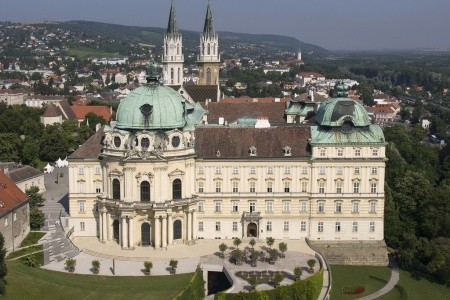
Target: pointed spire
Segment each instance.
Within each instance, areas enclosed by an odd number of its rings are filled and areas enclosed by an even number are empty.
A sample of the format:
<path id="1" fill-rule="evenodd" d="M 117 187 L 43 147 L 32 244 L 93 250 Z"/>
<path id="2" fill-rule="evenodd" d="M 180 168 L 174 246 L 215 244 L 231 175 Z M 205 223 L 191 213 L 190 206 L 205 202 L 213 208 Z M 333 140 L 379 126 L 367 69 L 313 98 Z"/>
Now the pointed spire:
<path id="1" fill-rule="evenodd" d="M 176 18 L 175 9 L 173 4 L 173 0 L 171 2 L 170 14 L 169 17 L 168 25 L 167 29 L 166 34 L 171 35 L 175 35 L 179 34 L 179 30 L 177 25 Z"/>
<path id="2" fill-rule="evenodd" d="M 212 1 L 208 0 L 208 4 L 206 14 L 203 32 L 203 36 L 206 37 L 211 37 L 211 38 L 215 37 L 215 32 L 213 23 L 213 19 L 211 7 L 211 2 Z"/>

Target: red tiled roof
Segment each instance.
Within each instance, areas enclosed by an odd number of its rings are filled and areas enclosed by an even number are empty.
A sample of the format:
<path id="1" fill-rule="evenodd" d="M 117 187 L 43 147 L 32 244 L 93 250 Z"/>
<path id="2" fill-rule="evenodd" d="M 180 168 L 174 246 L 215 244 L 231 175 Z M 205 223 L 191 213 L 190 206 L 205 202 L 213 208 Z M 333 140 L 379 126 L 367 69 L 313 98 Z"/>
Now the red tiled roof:
<path id="1" fill-rule="evenodd" d="M 60 108 L 53 104 L 51 102 L 47 107 L 43 115 L 43 117 L 54 117 L 63 116 L 62 112 L 61 112 Z"/>
<path id="2" fill-rule="evenodd" d="M 291 158 L 311 157 L 310 148 L 308 141 L 310 137 L 310 126 L 297 126 L 286 126 L 266 128 L 240 127 L 231 127 L 225 126 L 221 127 L 207 126 L 198 126 L 195 132 L 196 140 L 195 147 L 198 158 L 208 159 L 239 158 L 251 159 L 266 158 L 278 158 L 285 157 L 284 152 L 284 147 L 287 146 L 291 148 Z M 256 156 L 250 156 L 249 151 L 250 147 L 256 147 Z"/>
<path id="3" fill-rule="evenodd" d="M 21 205 L 28 200 L 27 195 L 20 190 L 14 183 L 14 182 L 3 173 L 3 171 L 0 171 L 0 216 L 11 211 L 16 207 Z"/>
<path id="4" fill-rule="evenodd" d="M 108 123 L 111 119 L 111 115 L 110 108 L 106 106 L 72 106 L 72 109 L 77 119 L 82 120 L 84 120 L 87 114 L 89 113 L 93 113 L 97 115 L 103 117 Z"/>
<path id="5" fill-rule="evenodd" d="M 240 118 L 250 118 L 255 119 L 261 117 L 268 117 L 269 122 L 285 122 L 284 118 L 286 106 L 286 102 L 248 102 L 228 103 L 223 101 L 215 103 L 213 102 L 208 104 L 207 109 L 209 111 L 208 118 L 208 123 L 218 123 L 220 117 L 222 117 L 229 122 L 233 122 Z"/>

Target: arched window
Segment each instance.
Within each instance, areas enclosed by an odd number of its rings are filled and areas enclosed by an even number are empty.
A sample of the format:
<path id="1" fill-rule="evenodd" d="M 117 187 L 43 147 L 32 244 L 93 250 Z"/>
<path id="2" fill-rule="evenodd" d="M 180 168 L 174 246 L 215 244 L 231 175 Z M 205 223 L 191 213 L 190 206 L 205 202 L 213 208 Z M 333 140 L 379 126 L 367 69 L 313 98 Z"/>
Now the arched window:
<path id="1" fill-rule="evenodd" d="M 171 68 L 171 83 L 173 83 L 174 79 L 174 70 L 175 69 Z"/>
<path id="2" fill-rule="evenodd" d="M 143 181 L 140 186 L 141 203 L 142 202 L 150 202 L 150 183 L 147 181 Z"/>
<path id="3" fill-rule="evenodd" d="M 209 68 L 207 68 L 206 75 L 206 84 L 209 85 L 211 84 L 211 69 Z"/>
<path id="4" fill-rule="evenodd" d="M 178 78 L 177 79 L 180 84 L 181 82 L 181 68 L 178 68 Z"/>
<path id="5" fill-rule="evenodd" d="M 180 55 L 180 46 L 178 43 L 177 48 L 177 55 Z"/>
<path id="6" fill-rule="evenodd" d="M 182 237 L 182 224 L 180 220 L 175 220 L 173 224 L 173 238 L 174 240 L 183 238 Z"/>
<path id="7" fill-rule="evenodd" d="M 207 49 L 207 55 L 210 55 L 210 51 L 211 53 L 210 48 L 210 44 L 208 44 Z"/>
<path id="8" fill-rule="evenodd" d="M 113 179 L 112 184 L 112 195 L 114 200 L 119 200 L 120 198 L 120 193 L 121 195 L 120 188 L 120 181 L 117 179 Z"/>
<path id="9" fill-rule="evenodd" d="M 173 187 L 173 199 L 181 199 L 182 197 L 182 183 L 180 179 L 175 179 L 173 182 L 172 189 Z"/>

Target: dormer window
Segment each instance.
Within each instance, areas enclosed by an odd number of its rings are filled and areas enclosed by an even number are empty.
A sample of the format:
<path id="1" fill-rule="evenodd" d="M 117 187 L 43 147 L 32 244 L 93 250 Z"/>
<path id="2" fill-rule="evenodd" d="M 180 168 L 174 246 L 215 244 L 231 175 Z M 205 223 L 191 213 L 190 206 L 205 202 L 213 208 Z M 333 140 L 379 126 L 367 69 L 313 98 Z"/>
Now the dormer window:
<path id="1" fill-rule="evenodd" d="M 178 136 L 174 136 L 172 139 L 172 145 L 175 149 L 176 148 L 180 145 L 180 137 Z"/>
<path id="2" fill-rule="evenodd" d="M 147 117 L 152 113 L 152 109 L 153 109 L 151 105 L 149 104 L 145 104 L 141 106 L 140 109 L 143 115 Z"/>
<path id="3" fill-rule="evenodd" d="M 120 147 L 122 142 L 120 137 L 116 136 L 114 138 L 114 145 L 117 149 L 118 148 Z"/>
<path id="4" fill-rule="evenodd" d="M 252 146 L 251 148 L 250 146 L 249 152 L 250 156 L 255 156 L 257 155 L 257 151 L 256 147 Z"/>
<path id="5" fill-rule="evenodd" d="M 286 146 L 283 148 L 284 156 L 291 156 L 291 148 L 289 146 Z"/>
<path id="6" fill-rule="evenodd" d="M 220 157 L 221 155 L 220 151 L 218 149 L 216 152 L 216 157 Z"/>
<path id="7" fill-rule="evenodd" d="M 142 149 L 148 149 L 150 145 L 150 142 L 148 138 L 146 137 L 144 138 L 142 138 L 141 141 L 141 145 Z"/>

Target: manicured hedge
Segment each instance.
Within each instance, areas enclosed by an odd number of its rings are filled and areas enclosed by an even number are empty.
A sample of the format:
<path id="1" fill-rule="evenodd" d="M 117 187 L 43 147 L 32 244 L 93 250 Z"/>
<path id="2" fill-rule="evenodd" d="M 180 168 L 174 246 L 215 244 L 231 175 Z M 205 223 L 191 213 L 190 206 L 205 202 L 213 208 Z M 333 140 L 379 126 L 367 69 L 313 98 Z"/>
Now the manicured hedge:
<path id="1" fill-rule="evenodd" d="M 205 283 L 203 279 L 203 272 L 201 268 L 197 268 L 196 273 L 195 271 L 194 275 L 189 284 L 175 299 L 176 300 L 192 300 L 203 299 L 205 296 Z"/>
<path id="2" fill-rule="evenodd" d="M 299 281 L 287 286 L 281 286 L 271 290 L 259 291 L 248 293 L 240 292 L 242 293 L 232 294 L 218 293 L 215 297 L 216 300 L 239 300 L 243 299 L 248 300 L 313 300 L 317 299 L 321 291 L 323 283 L 323 269 L 312 276 L 304 280 Z"/>

